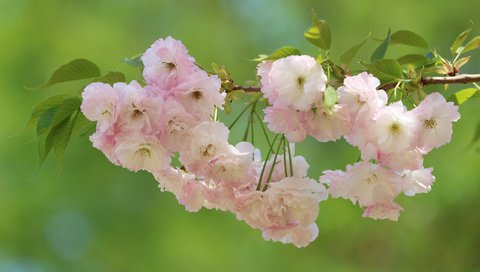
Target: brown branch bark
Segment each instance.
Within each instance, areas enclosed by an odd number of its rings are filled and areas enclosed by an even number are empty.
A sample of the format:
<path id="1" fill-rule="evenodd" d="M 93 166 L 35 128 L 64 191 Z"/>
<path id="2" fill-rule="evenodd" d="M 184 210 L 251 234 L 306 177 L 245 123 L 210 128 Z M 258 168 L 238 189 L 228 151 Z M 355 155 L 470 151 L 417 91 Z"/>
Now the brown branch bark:
<path id="1" fill-rule="evenodd" d="M 420 83 L 425 86 L 427 85 L 450 84 L 456 84 L 463 83 L 463 84 L 476 82 L 480 82 L 480 74 L 465 74 L 461 75 L 452 76 L 438 77 L 421 77 Z M 246 92 L 260 92 L 261 87 L 257 86 L 244 86 L 236 85 L 232 90 L 243 90 Z M 396 83 L 381 85 L 380 88 L 386 90 L 391 89 L 395 87 Z"/>

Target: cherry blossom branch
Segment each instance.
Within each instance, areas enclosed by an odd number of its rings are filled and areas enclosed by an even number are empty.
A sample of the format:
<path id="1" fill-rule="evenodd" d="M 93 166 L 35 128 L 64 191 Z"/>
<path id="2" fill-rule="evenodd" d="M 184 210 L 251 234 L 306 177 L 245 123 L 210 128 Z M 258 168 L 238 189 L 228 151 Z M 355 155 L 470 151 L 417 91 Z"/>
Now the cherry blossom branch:
<path id="1" fill-rule="evenodd" d="M 456 84 L 463 83 L 463 84 L 476 82 L 480 82 L 480 74 L 465 74 L 461 75 L 452 76 L 438 77 L 421 77 L 420 83 L 425 86 L 428 85 L 451 84 Z M 261 87 L 257 86 L 247 86 L 235 85 L 232 90 L 243 90 L 246 92 L 260 92 Z M 379 88 L 388 90 L 395 87 L 396 83 L 381 85 L 381 87 Z"/>

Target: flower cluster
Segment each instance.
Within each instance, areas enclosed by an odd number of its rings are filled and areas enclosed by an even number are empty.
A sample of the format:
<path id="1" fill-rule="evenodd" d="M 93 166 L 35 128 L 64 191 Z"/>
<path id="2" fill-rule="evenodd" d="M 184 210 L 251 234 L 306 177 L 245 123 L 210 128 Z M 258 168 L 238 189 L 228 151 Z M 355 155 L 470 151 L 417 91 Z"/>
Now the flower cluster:
<path id="1" fill-rule="evenodd" d="M 361 161 L 347 167 L 346 172 L 326 170 L 320 180 L 323 184 L 327 184 L 329 193 L 333 197 L 340 197 L 348 199 L 364 208 L 364 216 L 376 219 L 386 219 L 397 220 L 401 207 L 393 201 L 402 192 L 409 196 L 429 191 L 435 179 L 431 173 L 433 168 L 423 168 L 423 156 L 433 149 L 448 143 L 452 134 L 452 122 L 459 120 L 458 107 L 447 101 L 438 93 L 430 93 L 417 107 L 409 111 L 401 101 L 389 104 L 386 92 L 376 88 L 381 84 L 378 79 L 364 72 L 355 76 L 346 76 L 343 86 L 337 89 L 338 103 L 328 110 L 322 102 L 322 94 L 325 90 L 326 80 L 322 68 L 313 58 L 306 56 L 292 56 L 273 62 L 265 62 L 259 65 L 258 71 L 262 84 L 262 91 L 269 100 L 271 106 L 265 109 L 265 120 L 273 131 L 284 134 L 292 141 L 301 141 L 308 134 L 320 141 L 330 141 L 344 137 L 348 143 L 361 149 Z"/>
<path id="2" fill-rule="evenodd" d="M 97 123 L 96 131 L 90 138 L 94 146 L 103 152 L 112 163 L 133 171 L 144 170 L 150 172 L 157 180 L 161 189 L 173 193 L 179 202 L 194 213 L 202 208 L 230 211 L 253 228 L 261 230 L 265 239 L 290 243 L 303 248 L 318 236 L 317 220 L 320 202 L 331 196 L 349 199 L 364 208 L 364 217 L 397 220 L 401 207 L 393 200 L 402 192 L 409 196 L 429 191 L 435 179 L 430 168 L 423 168 L 423 156 L 433 149 L 450 142 L 453 123 L 459 119 L 458 108 L 437 93 L 430 94 L 412 110 L 407 110 L 401 101 L 389 104 L 386 91 L 378 89 L 380 83 L 378 79 L 366 73 L 346 77 L 342 87 L 336 89 L 337 103 L 327 103 L 328 80 L 321 66 L 314 58 L 307 56 L 291 56 L 273 61 L 262 62 L 258 66 L 262 92 L 269 102 L 263 118 L 270 129 L 277 134 L 270 146 L 270 150 L 263 162 L 259 150 L 246 141 L 235 145 L 229 144 L 229 129 L 215 118 L 217 109 L 222 109 L 226 96 L 219 78 L 200 69 L 181 42 L 169 37 L 157 41 L 142 55 L 144 84 L 136 82 L 112 84 L 92 83 L 84 89 L 81 109 L 86 118 Z M 309 166 L 303 157 L 295 156 L 293 143 L 303 141 L 308 134 L 321 142 L 334 141 L 343 138 L 361 151 L 361 161 L 346 167 L 346 171 L 325 171 L 318 182 L 306 176 Z M 181 166 L 173 168 L 171 160 L 176 156 Z M 277 154 L 272 154 L 276 142 Z"/>
<path id="3" fill-rule="evenodd" d="M 181 42 L 168 37 L 157 41 L 141 56 L 144 67 L 143 74 L 146 84 L 142 86 L 134 80 L 129 84 L 117 83 L 112 86 L 104 83 L 92 83 L 84 89 L 81 110 L 88 119 L 97 122 L 97 130 L 90 138 L 94 146 L 103 152 L 112 163 L 133 171 L 144 170 L 153 174 L 158 181 L 162 190 L 174 193 L 179 202 L 189 211 L 197 211 L 203 207 L 234 212 L 238 219 L 263 232 L 264 238 L 294 244 L 298 246 L 305 246 L 316 238 L 318 231 L 315 221 L 318 215 L 318 203 L 328 197 L 324 185 L 306 177 L 308 165 L 303 157 L 297 156 L 275 160 L 261 161 L 260 152 L 247 142 L 241 142 L 234 146 L 228 143 L 229 129 L 221 123 L 213 120 L 214 110 L 222 107 L 226 93 L 221 91 L 221 83 L 217 75 L 209 75 L 198 67 Z M 182 167 L 171 167 L 171 161 L 177 154 Z M 274 165 L 291 165 L 290 171 Z"/>

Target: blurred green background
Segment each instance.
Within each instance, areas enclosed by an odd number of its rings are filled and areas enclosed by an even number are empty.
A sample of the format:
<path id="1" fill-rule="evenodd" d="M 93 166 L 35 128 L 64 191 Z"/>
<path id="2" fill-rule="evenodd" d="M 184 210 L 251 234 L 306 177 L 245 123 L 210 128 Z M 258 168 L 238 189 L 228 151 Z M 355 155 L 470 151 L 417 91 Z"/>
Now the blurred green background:
<path id="1" fill-rule="evenodd" d="M 422 35 L 444 55 L 449 56 L 449 46 L 459 32 L 470 26 L 470 20 L 478 18 L 480 4 L 477 0 L 461 1 L 357 1 L 296 1 L 250 0 L 210 1 L 42 0 L 0 1 L 0 271 L 291 271 L 480 271 L 480 144 L 470 144 L 480 119 L 479 100 L 466 103 L 461 109 L 462 119 L 455 124 L 452 143 L 429 154 L 425 160 L 425 167 L 434 166 L 437 179 L 430 194 L 398 198 L 404 209 L 398 222 L 378 221 L 362 218 L 360 208 L 346 200 L 336 199 L 322 202 L 318 221 L 320 232 L 318 239 L 306 248 L 298 249 L 293 246 L 264 241 L 259 232 L 236 220 L 232 214 L 207 210 L 188 214 L 172 195 L 158 191 L 156 180 L 146 173 L 133 173 L 113 165 L 97 150 L 92 147 L 87 137 L 73 138 L 68 148 L 63 172 L 59 178 L 53 179 L 55 161 L 52 156 L 39 171 L 33 131 L 24 132 L 24 126 L 34 105 L 44 98 L 59 93 L 77 91 L 81 85 L 76 83 L 62 84 L 47 90 L 27 91 L 23 87 L 39 85 L 60 65 L 80 56 L 97 62 L 103 71 L 123 71 L 131 80 L 137 77 L 136 71 L 118 60 L 143 52 L 155 39 L 169 35 L 183 41 L 200 64 L 207 67 L 213 62 L 227 66 L 238 83 L 255 78 L 255 63 L 247 60 L 287 44 L 296 46 L 306 53 L 315 53 L 315 49 L 304 40 L 303 32 L 310 24 L 310 9 L 314 7 L 318 16 L 329 21 L 333 32 L 333 55 L 337 57 L 352 45 L 358 43 L 371 31 L 375 37 L 383 38 L 390 27 L 394 30 L 409 29 Z M 317 179 L 323 170 L 340 168 L 357 160 L 358 152 L 343 142 L 323 144 L 308 140 L 297 147 L 297 153 L 304 155 L 311 165 L 309 175 Z M 397 57 L 406 52 L 417 52 L 415 48 L 397 46 L 389 48 L 388 57 Z M 462 72 L 480 72 L 480 50 Z M 366 60 L 377 44 L 371 41 L 359 53 Z M 238 140 L 243 130 L 242 125 L 232 132 L 232 141 Z M 479 34 L 480 28 L 476 25 L 473 32 Z"/>

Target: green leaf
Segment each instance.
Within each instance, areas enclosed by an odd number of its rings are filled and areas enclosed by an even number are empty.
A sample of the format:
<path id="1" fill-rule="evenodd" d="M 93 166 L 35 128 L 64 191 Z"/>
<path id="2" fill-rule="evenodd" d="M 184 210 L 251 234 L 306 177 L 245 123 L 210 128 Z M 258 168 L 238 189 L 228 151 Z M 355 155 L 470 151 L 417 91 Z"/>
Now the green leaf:
<path id="1" fill-rule="evenodd" d="M 327 109 L 331 110 L 333 106 L 337 103 L 338 99 L 338 96 L 336 90 L 331 86 L 327 86 L 323 94 L 324 103 L 327 108 Z"/>
<path id="2" fill-rule="evenodd" d="M 71 136 L 75 122 L 76 118 L 79 112 L 78 110 L 73 116 L 67 119 L 65 123 L 56 127 L 55 132 L 53 144 L 53 148 L 55 152 L 56 158 L 57 163 L 56 164 L 55 176 L 58 176 L 62 168 L 64 158 L 65 150 L 67 146 Z"/>
<path id="3" fill-rule="evenodd" d="M 408 54 L 410 55 L 406 55 L 399 58 L 397 60 L 400 65 L 413 64 L 425 64 L 429 62 L 429 59 L 426 57 L 422 55 L 416 54 Z"/>
<path id="4" fill-rule="evenodd" d="M 100 77 L 101 75 L 100 71 L 96 64 L 86 59 L 76 59 L 66 64 L 61 66 L 56 70 L 43 87 L 51 86 L 59 83 L 71 81 L 91 78 Z"/>
<path id="5" fill-rule="evenodd" d="M 475 36 L 477 37 L 472 38 L 472 40 L 471 40 L 466 44 L 461 53 L 465 53 L 471 51 L 480 47 L 480 36 Z"/>
<path id="6" fill-rule="evenodd" d="M 385 82 L 401 79 L 403 78 L 402 70 L 398 61 L 390 59 L 384 59 L 371 63 L 367 63 L 361 62 L 373 75 L 377 77 L 381 80 Z"/>
<path id="7" fill-rule="evenodd" d="M 468 88 L 457 92 L 450 97 L 449 97 L 448 101 L 454 102 L 454 104 L 459 105 L 463 104 L 463 103 L 472 98 L 480 95 L 480 90 L 475 88 Z"/>
<path id="8" fill-rule="evenodd" d="M 101 82 L 106 83 L 112 85 L 115 83 L 120 82 L 125 82 L 126 80 L 126 78 L 124 74 L 120 72 L 110 72 L 102 77 L 101 77 L 94 80 L 96 82 Z"/>
<path id="9" fill-rule="evenodd" d="M 51 108 L 58 106 L 63 103 L 66 99 L 74 97 L 73 95 L 65 94 L 60 94 L 62 95 L 58 95 L 50 97 L 42 101 L 36 105 L 32 112 L 30 119 L 27 124 L 27 128 L 35 125 L 40 117 L 42 116 L 42 114 Z"/>
<path id="10" fill-rule="evenodd" d="M 391 37 L 390 32 L 391 34 L 390 28 L 385 39 L 373 53 L 370 59 L 371 62 L 378 60 L 383 59 L 386 53 L 386 52 L 391 40 Z"/>
<path id="11" fill-rule="evenodd" d="M 82 112 L 79 112 L 74 125 L 74 128 L 72 133 L 76 135 L 81 136 L 91 135 L 95 130 L 96 126 L 96 122 L 91 121 L 86 118 Z"/>
<path id="12" fill-rule="evenodd" d="M 51 108 L 44 112 L 40 117 L 37 123 L 37 136 L 41 135 L 61 122 L 70 116 L 74 112 L 79 109 L 82 100 L 78 97 L 72 97 L 65 100 L 59 105 Z"/>
<path id="13" fill-rule="evenodd" d="M 143 62 L 142 62 L 141 58 L 143 54 L 139 54 L 139 55 L 134 56 L 130 58 L 124 58 L 120 60 L 121 62 L 137 68 L 143 68 L 144 66 Z"/>
<path id="14" fill-rule="evenodd" d="M 304 34 L 305 38 L 311 43 L 320 48 L 325 50 L 329 50 L 331 45 L 331 30 L 329 24 L 324 20 L 319 20 L 316 16 L 312 10 L 312 18 L 313 24 Z"/>
<path id="15" fill-rule="evenodd" d="M 343 54 L 340 57 L 340 61 L 345 64 L 348 65 L 352 60 L 355 56 L 359 50 L 368 40 L 370 36 L 369 34 L 369 37 L 364 40 L 358 44 L 357 44 L 349 49 Z"/>
<path id="16" fill-rule="evenodd" d="M 470 28 L 464 31 L 460 34 L 457 37 L 453 43 L 451 47 L 451 52 L 453 55 L 456 54 L 457 50 L 464 42 L 468 36 L 470 32 L 472 29 L 472 27 L 470 27 Z"/>
<path id="17" fill-rule="evenodd" d="M 295 55 L 301 55 L 301 52 L 296 48 L 292 46 L 284 46 L 276 50 L 269 55 L 261 55 L 257 58 L 253 60 L 257 61 L 274 60 L 275 60 L 283 58 L 288 56 Z"/>
<path id="18" fill-rule="evenodd" d="M 391 35 L 391 43 L 394 44 L 401 44 L 413 46 L 428 49 L 429 46 L 425 39 L 423 38 L 419 35 L 413 32 L 406 30 L 401 30 L 396 32 Z"/>

